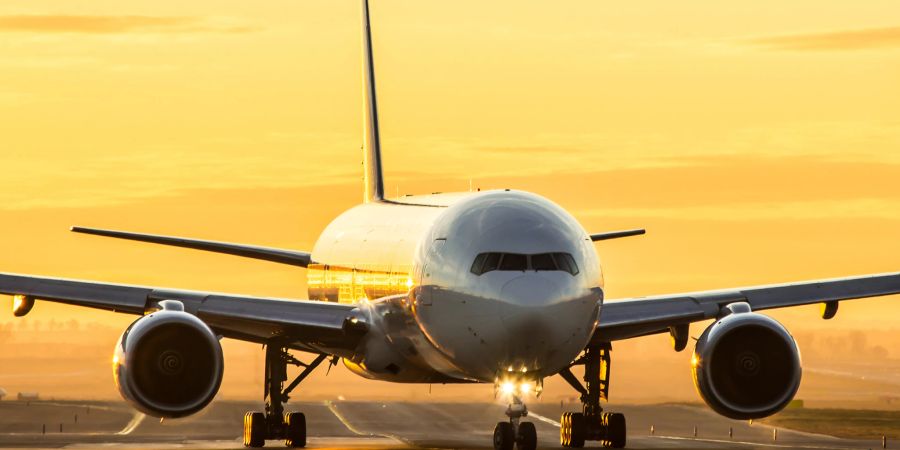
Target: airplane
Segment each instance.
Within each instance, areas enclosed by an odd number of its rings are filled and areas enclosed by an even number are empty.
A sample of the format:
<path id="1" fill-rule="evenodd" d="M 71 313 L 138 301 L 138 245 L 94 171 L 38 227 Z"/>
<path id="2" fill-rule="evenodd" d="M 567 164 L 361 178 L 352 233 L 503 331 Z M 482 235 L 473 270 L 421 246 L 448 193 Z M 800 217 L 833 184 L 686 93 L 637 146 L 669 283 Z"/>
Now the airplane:
<path id="1" fill-rule="evenodd" d="M 304 414 L 283 412 L 293 390 L 319 365 L 341 363 L 360 377 L 402 383 L 489 383 L 508 404 L 506 418 L 496 424 L 492 441 L 496 450 L 533 450 L 538 446 L 535 425 L 527 420 L 526 399 L 541 392 L 545 378 L 559 375 L 579 394 L 583 409 L 561 415 L 560 442 L 563 447 L 578 448 L 591 440 L 616 449 L 626 446 L 626 420 L 622 414 L 604 411 L 600 403 L 609 397 L 612 342 L 668 332 L 676 352 L 687 348 L 690 323 L 713 320 L 696 342 L 690 366 L 699 396 L 717 413 L 733 419 L 758 419 L 778 412 L 792 400 L 801 382 L 802 367 L 796 341 L 782 324 L 759 312 L 769 309 L 820 303 L 822 319 L 834 318 L 840 301 L 900 293 L 900 273 L 895 273 L 616 300 L 605 299 L 603 277 L 594 242 L 644 234 L 644 229 L 589 234 L 571 214 L 545 197 L 510 189 L 385 198 L 368 0 L 362 0 L 364 100 L 364 202 L 340 215 L 326 227 L 311 252 L 73 226 L 73 232 L 222 253 L 306 268 L 309 290 L 306 299 L 281 299 L 0 273 L 0 293 L 13 296 L 13 315 L 24 316 L 41 300 L 140 316 L 120 336 L 113 359 L 114 380 L 122 396 L 141 412 L 160 418 L 186 417 L 206 407 L 218 393 L 224 368 L 221 338 L 265 344 L 265 410 L 244 415 L 243 442 L 246 447 L 263 447 L 267 440 L 283 440 L 287 447 L 305 447 L 308 438 Z M 288 384 L 287 365 L 303 367 L 299 375 Z M 305 362 L 294 356 L 297 351 L 313 355 Z M 572 370 L 583 368 L 581 381 Z"/>

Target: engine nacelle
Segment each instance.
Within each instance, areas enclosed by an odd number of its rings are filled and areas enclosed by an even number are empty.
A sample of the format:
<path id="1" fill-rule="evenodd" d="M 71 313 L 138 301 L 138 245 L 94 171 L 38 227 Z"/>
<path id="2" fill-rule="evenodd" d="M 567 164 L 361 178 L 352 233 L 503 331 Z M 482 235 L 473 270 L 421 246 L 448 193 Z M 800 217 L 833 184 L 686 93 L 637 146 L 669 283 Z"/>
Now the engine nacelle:
<path id="1" fill-rule="evenodd" d="M 793 338 L 781 324 L 770 317 L 751 312 L 748 303 L 739 303 L 726 306 L 728 314 L 705 330 L 697 342 L 692 360 L 692 371 L 696 388 L 706 403 L 719 414 L 734 419 L 743 420 L 767 417 L 783 409 L 793 398 L 799 388 L 802 372 L 799 351 Z"/>
<path id="2" fill-rule="evenodd" d="M 196 317 L 184 311 L 182 303 L 175 301 L 164 301 L 159 303 L 162 309 L 138 319 L 127 328 L 117 343 L 113 364 L 114 378 L 121 395 L 137 409 L 153 417 L 174 418 L 185 417 L 201 410 L 212 401 L 219 389 L 224 367 L 222 348 L 216 336 L 206 324 Z"/>

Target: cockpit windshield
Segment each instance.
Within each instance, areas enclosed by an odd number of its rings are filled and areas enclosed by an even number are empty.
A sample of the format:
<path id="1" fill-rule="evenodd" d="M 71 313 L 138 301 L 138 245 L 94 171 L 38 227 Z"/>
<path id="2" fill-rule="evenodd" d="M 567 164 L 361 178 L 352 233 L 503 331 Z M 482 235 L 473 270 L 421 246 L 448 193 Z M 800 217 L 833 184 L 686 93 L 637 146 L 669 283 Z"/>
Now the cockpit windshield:
<path id="1" fill-rule="evenodd" d="M 496 270 L 505 271 L 565 271 L 574 276 L 580 272 L 572 255 L 568 253 L 545 253 L 528 255 L 524 254 L 491 252 L 477 255 L 470 270 L 474 274 L 479 275 Z"/>

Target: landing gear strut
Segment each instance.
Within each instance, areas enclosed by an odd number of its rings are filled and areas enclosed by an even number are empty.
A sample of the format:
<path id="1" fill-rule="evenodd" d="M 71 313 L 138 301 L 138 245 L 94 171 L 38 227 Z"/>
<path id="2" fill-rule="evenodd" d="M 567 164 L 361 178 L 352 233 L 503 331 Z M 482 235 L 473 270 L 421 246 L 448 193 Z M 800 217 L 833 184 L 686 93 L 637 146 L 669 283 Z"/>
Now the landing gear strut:
<path id="1" fill-rule="evenodd" d="M 521 418 L 528 415 L 527 408 L 518 396 L 514 395 L 512 402 L 508 407 L 506 414 L 510 420 L 506 422 L 499 422 L 495 428 L 494 432 L 493 441 L 495 450 L 512 450 L 515 445 L 519 450 L 535 450 L 537 445 L 536 429 L 533 423 L 529 422 L 521 422 Z"/>
<path id="2" fill-rule="evenodd" d="M 284 404 L 290 399 L 289 394 L 317 367 L 328 357 L 324 354 L 320 354 L 310 363 L 304 363 L 293 357 L 286 348 L 276 344 L 270 344 L 266 346 L 265 371 L 265 412 L 247 412 L 244 417 L 244 425 L 243 442 L 246 447 L 263 447 L 266 440 L 284 440 L 287 447 L 297 448 L 306 446 L 306 423 L 304 413 L 284 413 Z M 287 364 L 303 367 L 303 371 L 285 388 L 284 384 L 287 380 Z"/>
<path id="3" fill-rule="evenodd" d="M 560 376 L 581 394 L 582 413 L 563 413 L 560 423 L 560 441 L 562 446 L 578 448 L 583 447 L 586 441 L 601 441 L 604 447 L 624 448 L 626 443 L 626 424 L 624 415 L 616 413 L 604 413 L 599 401 L 608 399 L 610 368 L 610 360 L 611 345 L 608 341 L 596 344 L 590 344 L 583 355 L 571 365 L 584 365 L 584 387 L 568 367 L 560 372 Z"/>

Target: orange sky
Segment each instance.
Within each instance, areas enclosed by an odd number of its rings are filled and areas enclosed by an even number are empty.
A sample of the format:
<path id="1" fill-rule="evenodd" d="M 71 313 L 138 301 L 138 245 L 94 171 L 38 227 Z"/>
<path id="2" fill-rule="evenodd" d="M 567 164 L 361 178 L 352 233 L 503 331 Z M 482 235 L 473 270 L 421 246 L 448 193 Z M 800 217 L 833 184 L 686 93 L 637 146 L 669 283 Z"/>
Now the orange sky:
<path id="1" fill-rule="evenodd" d="M 454 2 L 377 0 L 372 12 L 388 193 L 422 193 L 483 188 L 509 187 L 539 192 L 569 209 L 593 232 L 630 227 L 648 227 L 648 236 L 598 244 L 610 298 L 900 270 L 900 22 L 900 6 L 894 0 L 761 2 L 739 5 L 708 1 L 676 4 L 661 0 L 626 5 L 583 0 L 568 2 Z M 192 2 L 16 0 L 0 3 L 0 167 L 5 168 L 0 197 L 0 270 L 132 283 L 298 297 L 305 293 L 303 270 L 266 263 L 70 234 L 66 227 L 76 224 L 309 249 L 328 221 L 361 198 L 360 143 L 359 5 L 354 1 L 196 1 Z M 900 300 L 887 298 L 843 304 L 838 318 L 828 324 L 816 319 L 814 307 L 774 314 L 794 330 L 826 328 L 879 330 L 879 336 L 900 336 Z M 95 320 L 124 328 L 132 318 L 39 303 L 32 318 Z M 0 325 L 13 319 L 0 313 Z"/>

